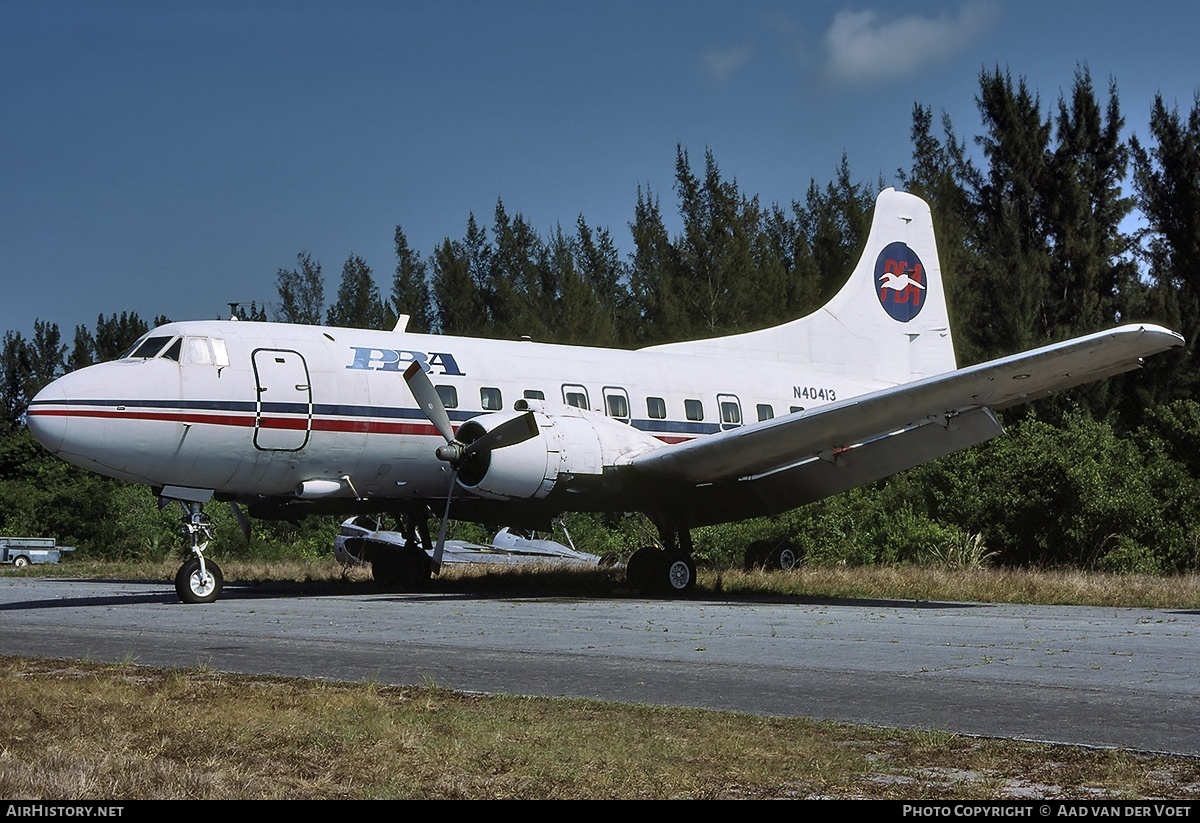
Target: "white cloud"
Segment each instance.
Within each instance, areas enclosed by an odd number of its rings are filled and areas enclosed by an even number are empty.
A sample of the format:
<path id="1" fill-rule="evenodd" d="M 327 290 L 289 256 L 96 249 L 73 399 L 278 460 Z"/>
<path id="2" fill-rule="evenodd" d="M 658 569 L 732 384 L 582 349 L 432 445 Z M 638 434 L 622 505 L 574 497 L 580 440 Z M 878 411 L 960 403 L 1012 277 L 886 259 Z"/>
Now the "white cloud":
<path id="1" fill-rule="evenodd" d="M 991 4 L 967 1 L 956 13 L 945 12 L 933 18 L 911 15 L 885 21 L 877 11 L 844 11 L 837 14 L 824 38 L 829 59 L 827 70 L 830 76 L 843 82 L 858 83 L 876 79 L 910 74 L 920 66 L 933 62 L 964 47 L 987 27 L 993 16 Z"/>
<path id="2" fill-rule="evenodd" d="M 749 44 L 722 49 L 715 49 L 707 51 L 703 57 L 705 66 L 709 74 L 721 83 L 727 82 L 734 73 L 754 57 L 754 50 Z"/>

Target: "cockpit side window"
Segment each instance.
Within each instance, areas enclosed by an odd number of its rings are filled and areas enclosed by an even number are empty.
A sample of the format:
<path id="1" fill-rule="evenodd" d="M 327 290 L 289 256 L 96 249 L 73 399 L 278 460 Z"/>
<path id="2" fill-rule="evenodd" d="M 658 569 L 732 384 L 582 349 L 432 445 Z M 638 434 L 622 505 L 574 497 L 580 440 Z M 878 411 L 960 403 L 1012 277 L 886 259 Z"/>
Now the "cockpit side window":
<path id="1" fill-rule="evenodd" d="M 213 355 L 208 337 L 188 337 L 184 339 L 183 364 L 213 365 Z"/>
<path id="2" fill-rule="evenodd" d="M 230 365 L 229 357 L 224 338 L 209 338 L 213 348 L 214 360 L 215 365 L 222 367 L 226 367 Z"/>
<path id="3" fill-rule="evenodd" d="M 163 358 L 173 360 L 178 362 L 180 359 L 183 338 L 177 338 L 159 355 Z"/>

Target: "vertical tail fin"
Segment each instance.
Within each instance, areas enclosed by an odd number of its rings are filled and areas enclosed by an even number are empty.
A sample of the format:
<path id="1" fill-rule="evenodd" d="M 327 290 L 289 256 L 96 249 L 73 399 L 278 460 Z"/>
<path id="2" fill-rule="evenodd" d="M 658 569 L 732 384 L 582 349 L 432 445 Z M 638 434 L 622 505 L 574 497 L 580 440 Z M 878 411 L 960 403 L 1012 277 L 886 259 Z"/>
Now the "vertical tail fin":
<path id="1" fill-rule="evenodd" d="M 870 365 L 863 374 L 888 382 L 904 382 L 953 370 L 957 367 L 929 205 L 916 196 L 888 188 L 879 194 L 865 250 L 844 287 L 818 312 L 810 316 L 822 335 L 838 336 L 838 331 L 815 319 L 826 314 L 841 328 L 840 338 L 812 353 L 816 362 L 834 362 L 840 351 L 847 370 L 853 371 L 853 361 L 845 364 L 845 354 L 867 357 Z M 824 341 L 815 339 L 811 345 L 820 346 Z M 810 318 L 803 318 L 795 323 L 804 324 Z"/>
<path id="2" fill-rule="evenodd" d="M 929 206 L 918 197 L 889 188 L 879 194 L 864 253 L 846 283 L 824 307 L 809 315 L 770 329 L 732 336 L 673 344 L 654 348 L 803 365 L 817 372 L 835 374 L 861 382 L 864 388 L 900 384 L 957 368 Z"/>

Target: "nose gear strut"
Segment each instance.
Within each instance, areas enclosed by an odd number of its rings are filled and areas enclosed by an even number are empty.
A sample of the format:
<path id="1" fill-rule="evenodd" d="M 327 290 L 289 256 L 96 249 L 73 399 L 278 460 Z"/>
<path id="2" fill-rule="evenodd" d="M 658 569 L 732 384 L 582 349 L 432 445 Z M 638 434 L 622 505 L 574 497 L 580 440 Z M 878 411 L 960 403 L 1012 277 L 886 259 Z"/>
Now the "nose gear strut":
<path id="1" fill-rule="evenodd" d="M 190 541 L 190 557 L 184 562 L 176 574 L 174 582 L 177 594 L 182 602 L 192 604 L 214 602 L 220 595 L 223 585 L 223 577 L 219 566 L 213 561 L 205 559 L 203 553 L 212 539 L 211 522 L 205 514 L 201 503 L 193 501 L 180 501 L 186 514 L 181 518 L 182 526 L 181 531 Z"/>

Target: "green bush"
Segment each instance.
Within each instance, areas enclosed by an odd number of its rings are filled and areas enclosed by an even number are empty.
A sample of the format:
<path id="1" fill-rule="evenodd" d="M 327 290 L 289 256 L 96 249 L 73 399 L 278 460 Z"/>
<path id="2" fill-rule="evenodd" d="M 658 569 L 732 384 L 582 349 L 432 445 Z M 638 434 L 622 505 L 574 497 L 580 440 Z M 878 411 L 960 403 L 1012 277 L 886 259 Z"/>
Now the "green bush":
<path id="1" fill-rule="evenodd" d="M 1127 537 L 1119 536 L 1114 539 L 1112 547 L 1105 551 L 1099 560 L 1098 566 L 1102 571 L 1118 573 L 1133 573 L 1154 574 L 1162 571 L 1161 559 L 1149 548 Z"/>

